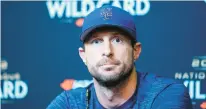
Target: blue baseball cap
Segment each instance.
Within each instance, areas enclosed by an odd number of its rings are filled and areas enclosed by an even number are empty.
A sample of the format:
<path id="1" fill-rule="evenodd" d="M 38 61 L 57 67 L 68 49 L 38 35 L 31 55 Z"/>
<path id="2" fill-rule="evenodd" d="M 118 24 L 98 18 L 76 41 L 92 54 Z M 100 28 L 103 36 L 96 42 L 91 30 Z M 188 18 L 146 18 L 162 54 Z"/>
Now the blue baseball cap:
<path id="1" fill-rule="evenodd" d="M 84 41 L 89 34 L 93 31 L 98 28 L 105 27 L 115 27 L 120 29 L 124 31 L 129 34 L 129 35 L 133 40 L 137 41 L 136 36 L 136 28 L 132 15 L 126 11 L 117 7 L 115 7 L 110 5 L 106 5 L 96 9 L 86 16 L 84 19 L 82 30 L 82 32 L 80 36 L 81 41 Z"/>

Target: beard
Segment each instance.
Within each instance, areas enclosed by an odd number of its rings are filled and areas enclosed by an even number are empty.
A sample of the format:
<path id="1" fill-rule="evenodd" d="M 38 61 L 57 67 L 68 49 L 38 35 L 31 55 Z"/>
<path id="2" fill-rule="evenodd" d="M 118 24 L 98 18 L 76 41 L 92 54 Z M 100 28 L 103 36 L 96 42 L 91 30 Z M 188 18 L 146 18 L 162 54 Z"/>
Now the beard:
<path id="1" fill-rule="evenodd" d="M 91 66 L 89 71 L 90 71 L 91 74 L 94 79 L 96 79 L 96 80 L 100 85 L 104 87 L 110 88 L 119 87 L 117 86 L 121 85 L 126 82 L 132 73 L 133 67 L 134 67 L 133 60 L 132 58 L 130 61 L 127 65 L 123 63 L 123 64 L 120 69 L 120 72 L 119 73 L 115 73 L 115 74 L 111 76 L 109 75 L 102 75 L 105 73 L 103 72 L 98 71 L 98 68 L 107 63 L 111 63 L 115 65 L 119 65 L 122 63 L 118 60 L 112 60 L 114 61 L 107 59 L 103 59 L 99 61 L 96 66 Z"/>

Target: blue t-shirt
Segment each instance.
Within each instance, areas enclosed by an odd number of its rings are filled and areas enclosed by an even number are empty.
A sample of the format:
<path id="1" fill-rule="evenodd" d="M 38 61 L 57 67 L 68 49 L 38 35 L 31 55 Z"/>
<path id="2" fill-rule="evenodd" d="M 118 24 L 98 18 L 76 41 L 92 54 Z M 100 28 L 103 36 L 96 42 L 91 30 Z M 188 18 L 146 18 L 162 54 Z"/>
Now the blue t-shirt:
<path id="1" fill-rule="evenodd" d="M 137 96 L 136 98 L 136 92 L 134 92 L 134 94 L 128 99 L 130 100 L 128 100 L 123 104 L 120 106 L 114 109 L 133 109 L 137 99 L 136 100 Z M 90 104 L 94 105 L 93 106 L 92 105 L 93 109 L 107 109 L 103 107 L 99 102 L 97 98 L 96 93 L 93 85 L 91 92 L 91 99 L 93 100 L 90 100 L 94 102 Z"/>

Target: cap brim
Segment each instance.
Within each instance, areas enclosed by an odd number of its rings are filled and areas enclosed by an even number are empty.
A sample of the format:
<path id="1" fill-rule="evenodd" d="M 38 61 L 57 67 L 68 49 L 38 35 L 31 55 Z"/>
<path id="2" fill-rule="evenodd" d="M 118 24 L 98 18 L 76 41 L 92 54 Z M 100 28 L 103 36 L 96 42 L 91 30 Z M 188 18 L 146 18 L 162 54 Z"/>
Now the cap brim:
<path id="1" fill-rule="evenodd" d="M 97 25 L 89 28 L 83 32 L 81 33 L 80 37 L 81 41 L 83 41 L 84 42 L 86 38 L 86 36 L 87 38 L 89 33 L 90 35 L 90 33 L 98 28 L 105 27 L 115 27 L 120 29 L 128 33 L 132 39 L 132 40 L 136 40 L 136 32 L 126 27 L 118 25 L 105 24 L 101 25 L 103 24 L 99 25 Z"/>

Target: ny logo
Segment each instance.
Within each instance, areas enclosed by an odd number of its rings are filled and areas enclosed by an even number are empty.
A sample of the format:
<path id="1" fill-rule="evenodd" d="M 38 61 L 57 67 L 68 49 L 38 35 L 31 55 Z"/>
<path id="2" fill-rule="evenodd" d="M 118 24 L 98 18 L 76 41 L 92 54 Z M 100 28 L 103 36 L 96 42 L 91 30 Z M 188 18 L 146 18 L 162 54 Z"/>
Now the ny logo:
<path id="1" fill-rule="evenodd" d="M 101 16 L 104 20 L 107 20 L 112 18 L 112 8 L 106 8 L 102 9 L 100 14 Z"/>

